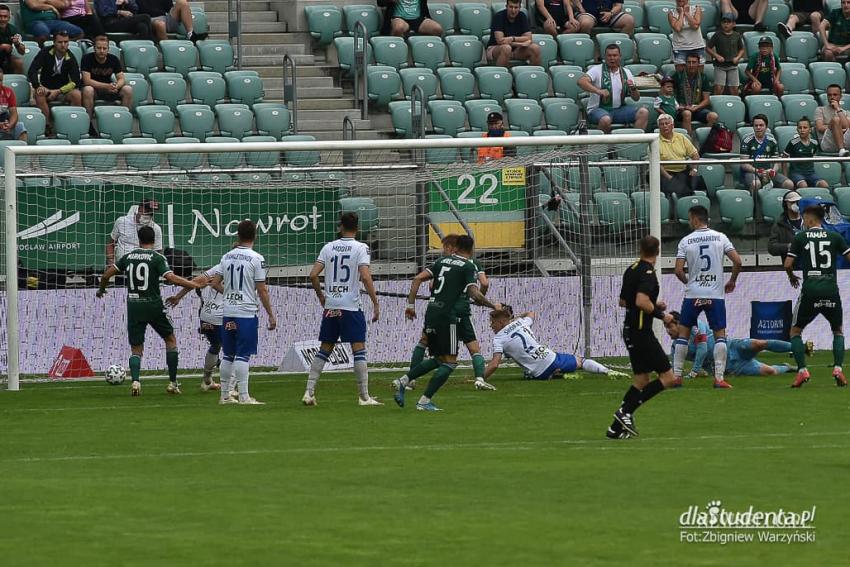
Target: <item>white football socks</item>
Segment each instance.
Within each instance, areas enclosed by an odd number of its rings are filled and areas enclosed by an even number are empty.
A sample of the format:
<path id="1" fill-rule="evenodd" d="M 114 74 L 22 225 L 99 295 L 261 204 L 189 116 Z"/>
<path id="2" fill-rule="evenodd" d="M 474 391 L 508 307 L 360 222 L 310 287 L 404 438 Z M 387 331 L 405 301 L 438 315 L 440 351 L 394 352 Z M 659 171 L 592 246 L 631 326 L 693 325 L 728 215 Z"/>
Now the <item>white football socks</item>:
<path id="1" fill-rule="evenodd" d="M 724 375 L 727 363 L 727 353 L 728 353 L 726 340 L 723 338 L 716 341 L 713 352 L 714 360 L 715 381 L 720 381 L 724 380 Z"/>
<path id="2" fill-rule="evenodd" d="M 609 369 L 603 365 L 593 360 L 589 359 L 584 359 L 582 365 L 582 369 L 592 373 L 608 374 Z"/>
<path id="3" fill-rule="evenodd" d="M 231 378 L 233 374 L 233 361 L 223 357 L 220 366 L 220 386 L 221 384 L 220 396 L 223 400 L 228 398 L 232 387 L 231 382 Z"/>
<path id="4" fill-rule="evenodd" d="M 314 396 L 317 382 L 328 359 L 318 356 L 314 356 L 309 369 L 306 390 L 310 396 Z"/>
<path id="5" fill-rule="evenodd" d="M 673 372 L 675 377 L 681 377 L 688 350 L 688 343 L 687 339 L 677 338 L 673 343 Z"/>
<path id="6" fill-rule="evenodd" d="M 247 401 L 250 397 L 248 386 L 249 374 L 249 365 L 247 361 L 240 360 L 236 360 L 233 364 L 234 379 L 239 384 L 239 398 L 240 402 Z"/>

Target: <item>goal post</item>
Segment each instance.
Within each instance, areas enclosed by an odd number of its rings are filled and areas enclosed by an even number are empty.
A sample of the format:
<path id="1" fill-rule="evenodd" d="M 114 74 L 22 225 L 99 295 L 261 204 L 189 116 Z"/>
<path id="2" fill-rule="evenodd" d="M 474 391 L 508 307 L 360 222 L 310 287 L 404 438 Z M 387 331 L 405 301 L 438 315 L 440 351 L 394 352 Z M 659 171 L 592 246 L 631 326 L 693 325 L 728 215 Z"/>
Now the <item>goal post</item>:
<path id="1" fill-rule="evenodd" d="M 388 301 L 403 303 L 408 279 L 439 254 L 439 237 L 450 232 L 467 233 L 476 238 L 476 253 L 489 273 L 496 277 L 497 299 L 524 306 L 546 298 L 545 285 L 557 286 L 561 302 L 581 304 L 582 330 L 563 329 L 566 306 L 551 306 L 552 316 L 541 335 L 589 354 L 610 338 L 594 337 L 589 322 L 609 305 L 583 303 L 580 288 L 603 290 L 599 302 L 608 297 L 625 261 L 635 258 L 637 237 L 647 232 L 661 236 L 659 134 L 629 134 L 562 136 L 515 136 L 504 138 L 471 137 L 380 140 L 202 143 L 148 143 L 5 146 L 3 207 L 2 286 L 4 357 L 0 358 L 0 373 L 7 374 L 7 390 L 19 390 L 21 374 L 42 374 L 60 345 L 83 341 L 91 351 L 92 367 L 99 371 L 122 357 L 110 352 L 127 350 L 123 324 L 123 293 L 111 293 L 106 303 L 94 304 L 94 286 L 105 265 L 104 247 L 116 218 L 135 214 L 137 204 L 148 198 L 162 202 L 155 220 L 162 228 L 163 248 L 188 253 L 194 274 L 216 262 L 232 243 L 235 223 L 246 217 L 258 222 L 258 246 L 270 264 L 270 281 L 279 286 L 273 299 L 296 313 L 279 313 L 278 319 L 294 316 L 293 330 L 277 342 L 313 339 L 315 331 L 302 315 L 316 311 L 306 277 L 319 248 L 334 236 L 339 211 L 358 210 L 364 239 L 370 244 L 379 293 Z M 399 352 L 400 321 L 384 315 L 373 352 L 378 362 L 402 362 Z M 191 340 L 192 309 L 174 310 L 180 323 L 178 338 Z M 478 162 L 477 147 L 505 147 L 506 158 Z M 626 158 L 624 148 L 641 147 L 639 158 Z M 587 258 L 585 275 L 581 276 L 580 256 Z M 574 292 L 573 279 L 585 278 Z M 192 369 L 192 356 L 180 357 Z"/>

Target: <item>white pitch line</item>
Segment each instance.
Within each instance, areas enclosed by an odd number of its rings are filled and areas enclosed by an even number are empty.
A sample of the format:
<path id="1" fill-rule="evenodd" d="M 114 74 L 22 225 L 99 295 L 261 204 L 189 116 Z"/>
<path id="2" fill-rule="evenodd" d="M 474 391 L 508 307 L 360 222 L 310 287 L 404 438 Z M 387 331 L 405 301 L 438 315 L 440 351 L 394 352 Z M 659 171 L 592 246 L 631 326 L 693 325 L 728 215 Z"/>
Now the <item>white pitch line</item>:
<path id="1" fill-rule="evenodd" d="M 715 447 L 695 446 L 672 447 L 642 446 L 646 442 L 693 440 L 735 437 L 741 438 L 776 437 L 796 438 L 835 435 L 846 435 L 850 432 L 817 432 L 798 434 L 783 434 L 745 435 L 649 438 L 637 444 L 628 441 L 618 442 L 603 440 L 566 440 L 490 443 L 465 443 L 381 446 L 368 446 L 318 447 L 215 451 L 143 453 L 102 455 L 74 455 L 43 457 L 23 457 L 0 460 L 0 464 L 112 460 L 218 457 L 289 454 L 359 453 L 367 452 L 422 451 L 484 450 L 503 451 L 525 451 L 535 449 L 565 448 L 569 449 L 667 451 L 703 451 Z M 822 444 L 803 447 L 788 445 L 761 445 L 742 447 L 723 447 L 724 451 L 758 451 L 849 448 L 850 444 Z"/>

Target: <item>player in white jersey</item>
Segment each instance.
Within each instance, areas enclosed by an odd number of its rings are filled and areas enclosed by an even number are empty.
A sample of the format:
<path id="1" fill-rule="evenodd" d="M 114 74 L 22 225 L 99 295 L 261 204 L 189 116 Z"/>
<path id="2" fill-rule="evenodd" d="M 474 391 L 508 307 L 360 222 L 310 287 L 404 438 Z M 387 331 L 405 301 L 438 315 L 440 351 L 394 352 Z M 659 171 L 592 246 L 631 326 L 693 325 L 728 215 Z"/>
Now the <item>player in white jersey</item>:
<path id="1" fill-rule="evenodd" d="M 499 366 L 504 356 L 508 356 L 524 369 L 531 378 L 537 380 L 547 380 L 554 377 L 559 377 L 564 373 L 574 372 L 579 368 L 592 373 L 607 374 L 611 376 L 627 376 L 623 373 L 614 371 L 592 360 L 564 353 L 557 353 L 538 342 L 531 329 L 535 313 L 527 312 L 513 319 L 510 310 L 504 308 L 490 312 L 490 325 L 495 334 L 493 341 L 493 356 L 485 371 L 485 379 L 490 377 Z"/>
<path id="2" fill-rule="evenodd" d="M 268 330 L 276 329 L 276 319 L 273 312 L 266 283 L 266 267 L 264 257 L 252 249 L 256 236 L 256 225 L 247 219 L 240 222 L 237 229 L 238 245 L 222 257 L 221 262 L 209 272 L 213 276 L 212 285 L 223 284 L 224 301 L 221 338 L 224 355 L 220 366 L 221 386 L 220 404 L 235 403 L 230 396 L 231 376 L 238 384 L 238 403 L 252 405 L 263 404 L 250 396 L 248 386 L 250 357 L 257 353 L 258 335 L 258 311 L 261 303 L 268 316 Z"/>
<path id="3" fill-rule="evenodd" d="M 201 300 L 199 311 L 200 324 L 199 331 L 208 341 L 209 347 L 205 356 L 201 389 L 203 391 L 219 390 L 221 386 L 212 379 L 212 372 L 219 363 L 219 354 L 221 350 L 221 330 L 223 315 L 223 287 L 220 282 L 216 286 L 212 285 L 214 274 L 221 271 L 219 264 L 197 276 L 192 280 L 204 286 L 203 288 L 196 291 Z M 183 298 L 189 293 L 189 289 L 183 289 L 177 294 L 165 300 L 171 307 L 176 307 Z"/>
<path id="4" fill-rule="evenodd" d="M 307 406 L 316 406 L 315 387 L 324 366 L 338 340 L 351 344 L 354 361 L 354 372 L 358 382 L 360 406 L 384 405 L 369 395 L 366 356 L 366 320 L 361 308 L 360 293 L 361 280 L 372 302 L 373 308 L 372 322 L 376 322 L 381 314 L 370 271 L 370 253 L 368 245 L 355 239 L 358 229 L 358 215 L 353 212 L 344 212 L 340 218 L 339 227 L 341 238 L 328 243 L 322 249 L 310 273 L 310 281 L 323 309 L 319 339 L 321 343 L 320 350 L 313 359 L 308 375 L 307 385 L 302 401 Z M 318 277 L 324 272 L 324 292 Z"/>
<path id="5" fill-rule="evenodd" d="M 708 227 L 708 211 L 705 207 L 698 205 L 689 209 L 689 222 L 693 232 L 681 240 L 678 247 L 675 268 L 675 275 L 686 287 L 678 328 L 678 337 L 673 344 L 673 370 L 675 378 L 674 386 L 679 387 L 682 383 L 681 377 L 688 349 L 688 341 L 691 330 L 697 323 L 700 313 L 704 312 L 715 339 L 713 354 L 714 362 L 715 388 L 729 388 L 733 387 L 724 379 L 727 357 L 725 294 L 734 291 L 742 260 L 727 236 Z M 731 278 L 725 282 L 723 261 L 727 256 L 733 264 Z M 684 269 L 687 264 L 687 275 Z"/>

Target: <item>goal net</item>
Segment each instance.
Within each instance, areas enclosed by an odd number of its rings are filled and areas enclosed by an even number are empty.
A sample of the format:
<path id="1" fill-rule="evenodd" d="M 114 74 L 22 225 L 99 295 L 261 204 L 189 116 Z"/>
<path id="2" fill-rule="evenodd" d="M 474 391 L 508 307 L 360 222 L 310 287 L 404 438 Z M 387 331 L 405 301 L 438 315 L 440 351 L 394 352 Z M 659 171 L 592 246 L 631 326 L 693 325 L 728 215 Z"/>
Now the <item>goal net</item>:
<path id="1" fill-rule="evenodd" d="M 258 224 L 257 248 L 268 264 L 270 290 L 280 329 L 262 334 L 256 365 L 277 367 L 286 349 L 296 342 L 316 339 L 321 312 L 307 277 L 320 248 L 335 237 L 340 211 L 357 211 L 360 219 L 360 239 L 371 245 L 372 270 L 382 305 L 382 319 L 371 326 L 368 338 L 371 362 L 402 363 L 419 337 L 422 322 L 409 323 L 402 317 L 410 278 L 441 254 L 440 238 L 452 233 L 473 235 L 477 258 L 492 280 L 491 296 L 520 310 L 540 312 L 537 333 L 554 348 L 594 356 L 623 354 L 619 338 L 620 310 L 615 307 L 622 271 L 636 256 L 636 241 L 647 232 L 660 233 L 657 151 L 651 152 L 656 135 L 516 137 L 497 140 L 473 138 L 376 141 L 215 144 L 16 146 L 5 151 L 6 180 L 0 270 L 2 274 L 0 372 L 9 375 L 9 388 L 16 387 L 18 374 L 46 374 L 63 345 L 80 349 L 95 372 L 127 360 L 125 293 L 119 277 L 103 300 L 94 298 L 99 278 L 112 256 L 121 256 L 121 246 L 110 249 L 117 225 L 138 219 L 140 203 L 153 203 L 153 221 L 161 230 L 163 252 L 176 272 L 187 277 L 213 266 L 234 243 L 237 223 L 248 217 Z M 206 346 L 197 331 L 199 299 L 192 293 L 170 311 L 180 347 L 182 368 L 200 368 Z M 163 344 L 150 330 L 142 368 L 162 368 Z M 491 338 L 485 310 L 475 309 L 476 327 L 483 345 Z M 481 160 L 478 147 L 504 147 L 502 159 Z M 162 285 L 164 298 L 177 292 L 177 288 Z"/>

